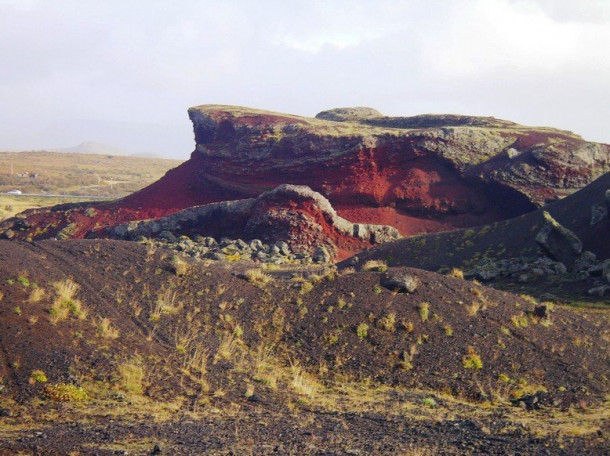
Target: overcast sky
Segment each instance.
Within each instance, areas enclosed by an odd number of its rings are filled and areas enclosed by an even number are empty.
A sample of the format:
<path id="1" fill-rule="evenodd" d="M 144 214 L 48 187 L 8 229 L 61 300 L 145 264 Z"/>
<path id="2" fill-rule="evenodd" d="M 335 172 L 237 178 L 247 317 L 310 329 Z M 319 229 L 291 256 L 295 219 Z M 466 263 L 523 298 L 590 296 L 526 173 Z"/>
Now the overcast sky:
<path id="1" fill-rule="evenodd" d="M 146 151 L 186 159 L 194 147 L 192 128 L 185 110 L 190 106 L 209 103 L 234 104 L 311 116 L 324 109 L 343 106 L 371 106 L 388 115 L 412 115 L 426 113 L 452 113 L 495 116 L 525 124 L 551 126 L 572 130 L 590 140 L 610 143 L 610 0 L 393 0 L 357 1 L 243 0 L 203 1 L 69 0 L 0 0 L 0 149 L 33 149 L 71 146 L 84 141 L 95 141 L 135 151 Z"/>

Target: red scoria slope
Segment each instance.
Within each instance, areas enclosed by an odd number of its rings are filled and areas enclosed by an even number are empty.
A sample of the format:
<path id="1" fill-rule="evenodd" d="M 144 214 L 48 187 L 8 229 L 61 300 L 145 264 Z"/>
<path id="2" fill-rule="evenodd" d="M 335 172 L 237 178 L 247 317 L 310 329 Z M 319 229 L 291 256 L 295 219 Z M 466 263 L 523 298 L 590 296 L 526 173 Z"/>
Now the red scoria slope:
<path id="1" fill-rule="evenodd" d="M 587 142 L 573 133 L 547 128 L 531 128 L 492 118 L 447 115 L 407 117 L 385 117 L 375 111 L 356 108 L 326 111 L 314 119 L 232 106 L 205 105 L 188 109 L 194 128 L 196 147 L 190 159 L 150 186 L 117 202 L 96 205 L 87 211 L 87 206 L 66 206 L 24 214 L 18 222 L 0 225 L 0 233 L 11 229 L 14 237 L 36 239 L 51 237 L 85 237 L 88 233 L 130 221 L 161 217 L 195 205 L 255 197 L 282 184 L 306 185 L 325 196 L 341 216 L 352 222 L 393 225 L 404 235 L 482 225 L 526 213 L 549 200 L 560 198 L 584 186 L 610 169 L 610 146 Z"/>

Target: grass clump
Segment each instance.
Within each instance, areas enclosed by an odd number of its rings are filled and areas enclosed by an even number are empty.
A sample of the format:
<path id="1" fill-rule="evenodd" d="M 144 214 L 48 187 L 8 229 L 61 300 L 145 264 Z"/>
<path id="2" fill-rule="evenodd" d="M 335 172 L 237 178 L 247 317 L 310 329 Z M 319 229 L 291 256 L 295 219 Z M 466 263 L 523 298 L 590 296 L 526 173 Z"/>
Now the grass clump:
<path id="1" fill-rule="evenodd" d="M 369 327 L 368 324 L 363 322 L 364 323 L 359 324 L 357 328 L 356 329 L 356 334 L 362 339 L 366 338 L 368 335 L 368 331 Z"/>
<path id="2" fill-rule="evenodd" d="M 80 402 L 88 399 L 89 397 L 86 391 L 81 387 L 71 384 L 62 383 L 54 385 L 46 385 L 44 391 L 44 395 L 51 400 L 65 402 Z"/>
<path id="3" fill-rule="evenodd" d="M 115 339 L 119 337 L 119 330 L 113 326 L 109 319 L 104 317 L 105 318 L 100 318 L 97 324 L 97 327 L 102 337 L 109 339 Z"/>
<path id="4" fill-rule="evenodd" d="M 120 378 L 120 384 L 123 390 L 133 393 L 140 394 L 143 392 L 143 385 L 145 377 L 145 370 L 142 361 L 139 357 L 135 357 L 130 360 L 122 363 L 118 367 Z"/>
<path id="5" fill-rule="evenodd" d="M 511 317 L 511 321 L 515 327 L 520 328 L 524 328 L 528 326 L 529 324 L 529 320 L 526 314 L 522 312 L 518 315 L 515 315 Z"/>
<path id="6" fill-rule="evenodd" d="M 29 287 L 30 285 L 29 279 L 27 277 L 23 276 L 19 276 L 17 279 L 17 282 L 23 286 L 25 287 Z"/>
<path id="7" fill-rule="evenodd" d="M 395 330 L 396 320 L 396 316 L 394 313 L 390 313 L 385 315 L 378 320 L 377 321 L 377 327 L 387 331 L 394 332 Z"/>
<path id="8" fill-rule="evenodd" d="M 183 259 L 176 255 L 171 257 L 170 264 L 172 272 L 177 276 L 184 276 L 188 272 L 189 266 Z"/>
<path id="9" fill-rule="evenodd" d="M 469 305 L 467 307 L 467 312 L 468 316 L 474 316 L 478 313 L 481 308 L 481 304 L 478 302 L 474 301 Z"/>
<path id="10" fill-rule="evenodd" d="M 56 292 L 56 298 L 48 311 L 51 316 L 51 322 L 54 324 L 67 318 L 71 315 L 73 315 L 80 319 L 86 318 L 87 313 L 81 301 L 73 297 L 80 288 L 80 286 L 69 278 L 63 281 L 54 283 L 53 286 Z"/>
<path id="11" fill-rule="evenodd" d="M 314 287 L 312 283 L 310 282 L 304 282 L 301 286 L 300 293 L 302 294 L 306 294 L 310 292 Z"/>
<path id="12" fill-rule="evenodd" d="M 427 302 L 423 302 L 418 306 L 418 310 L 421 320 L 424 322 L 428 321 L 429 315 L 429 303 Z"/>
<path id="13" fill-rule="evenodd" d="M 152 322 L 160 320 L 162 315 L 174 314 L 178 313 L 181 308 L 181 304 L 176 303 L 177 298 L 177 294 L 170 289 L 168 289 L 158 295 L 156 301 L 152 307 L 149 319 Z"/>
<path id="14" fill-rule="evenodd" d="M 387 271 L 388 267 L 387 263 L 385 261 L 381 260 L 370 260 L 365 263 L 362 267 L 363 271 L 383 272 Z"/>
<path id="15" fill-rule="evenodd" d="M 45 290 L 42 288 L 33 288 L 31 292 L 29 297 L 28 300 L 30 303 L 34 303 L 38 302 L 43 298 L 45 294 Z"/>
<path id="16" fill-rule="evenodd" d="M 250 269 L 245 271 L 244 275 L 247 281 L 260 288 L 265 286 L 273 280 L 273 278 L 267 274 L 266 274 L 260 269 Z"/>
<path id="17" fill-rule="evenodd" d="M 464 277 L 464 274 L 462 270 L 458 268 L 452 268 L 449 273 L 448 275 L 455 278 L 462 279 L 463 281 Z"/>
<path id="18" fill-rule="evenodd" d="M 462 359 L 462 364 L 465 369 L 482 369 L 483 363 L 480 357 L 476 352 L 473 347 L 469 347 L 468 352 Z"/>

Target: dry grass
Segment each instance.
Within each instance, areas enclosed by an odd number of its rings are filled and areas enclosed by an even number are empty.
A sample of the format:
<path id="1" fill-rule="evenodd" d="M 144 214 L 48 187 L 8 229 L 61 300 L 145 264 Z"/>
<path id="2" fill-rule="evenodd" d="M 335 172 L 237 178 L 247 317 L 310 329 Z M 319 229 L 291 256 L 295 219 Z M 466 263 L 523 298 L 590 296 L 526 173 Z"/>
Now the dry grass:
<path id="1" fill-rule="evenodd" d="M 143 392 L 145 376 L 145 368 L 142 361 L 139 357 L 135 357 L 130 360 L 122 363 L 118 366 L 118 370 L 120 377 L 120 386 L 126 391 L 131 393 L 140 394 Z"/>
<path id="2" fill-rule="evenodd" d="M 56 293 L 56 297 L 49 311 L 51 318 L 51 322 L 55 324 L 60 321 L 67 319 L 71 314 L 80 319 L 85 319 L 87 315 L 87 312 L 82 303 L 82 302 L 74 297 L 80 288 L 80 286 L 69 278 L 63 281 L 54 283 L 53 286 Z"/>
<path id="3" fill-rule="evenodd" d="M 272 277 L 266 274 L 260 269 L 250 269 L 245 271 L 244 275 L 247 280 L 254 285 L 260 288 L 262 288 L 274 280 Z"/>
<path id="4" fill-rule="evenodd" d="M 291 361 L 290 366 L 292 377 L 290 383 L 291 388 L 298 394 L 310 397 L 314 396 L 321 388 L 318 382 L 300 366 L 299 361 Z"/>
<path id="5" fill-rule="evenodd" d="M 109 319 L 104 317 L 99 319 L 96 326 L 102 337 L 109 339 L 114 339 L 118 338 L 120 333 L 118 329 L 114 327 Z"/>
<path id="6" fill-rule="evenodd" d="M 477 315 L 477 314 L 481 308 L 481 304 L 477 301 L 474 301 L 466 307 L 467 312 L 468 316 L 473 316 Z"/>
<path id="7" fill-rule="evenodd" d="M 448 275 L 455 278 L 462 279 L 463 281 L 464 277 L 464 274 L 462 270 L 457 268 L 452 268 L 449 273 Z"/>
<path id="8" fill-rule="evenodd" d="M 150 321 L 158 321 L 162 315 L 170 315 L 178 313 L 181 309 L 182 305 L 177 303 L 177 293 L 171 289 L 167 289 L 159 294 L 156 301 L 152 305 L 151 312 L 149 318 Z"/>
<path id="9" fill-rule="evenodd" d="M 180 277 L 186 275 L 189 269 L 189 264 L 183 260 L 183 259 L 176 255 L 171 258 L 171 268 L 175 275 Z"/>
<path id="10" fill-rule="evenodd" d="M 362 265 L 362 270 L 367 271 L 381 272 L 385 272 L 388 268 L 387 262 L 386 262 L 382 260 L 370 260 L 366 262 Z"/>
<path id="11" fill-rule="evenodd" d="M 233 358 L 237 351 L 240 345 L 240 341 L 235 335 L 234 333 L 223 333 L 220 339 L 220 342 L 218 350 L 214 360 L 215 362 L 221 359 L 225 359 L 228 360 Z"/>
<path id="12" fill-rule="evenodd" d="M 33 303 L 39 302 L 44 296 L 46 291 L 42 288 L 33 288 L 31 292 L 28 299 L 28 302 Z"/>

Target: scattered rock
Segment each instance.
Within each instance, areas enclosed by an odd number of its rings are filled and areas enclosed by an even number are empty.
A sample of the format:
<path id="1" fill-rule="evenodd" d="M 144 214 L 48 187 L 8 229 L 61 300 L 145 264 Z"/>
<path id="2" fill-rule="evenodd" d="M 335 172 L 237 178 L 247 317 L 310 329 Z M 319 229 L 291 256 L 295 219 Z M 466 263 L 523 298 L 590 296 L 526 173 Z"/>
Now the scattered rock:
<path id="1" fill-rule="evenodd" d="M 592 296 L 603 297 L 610 289 L 610 285 L 604 284 L 605 285 L 600 285 L 596 287 L 592 288 L 588 290 L 588 294 Z"/>
<path id="2" fill-rule="evenodd" d="M 549 310 L 547 305 L 539 305 L 541 306 L 536 306 L 533 311 L 533 315 L 536 317 L 544 319 L 548 319 L 549 317 Z"/>
<path id="3" fill-rule="evenodd" d="M 519 156 L 521 153 L 517 150 L 516 149 L 511 147 L 512 148 L 510 148 L 506 150 L 506 154 L 509 159 L 513 159 Z"/>
<path id="4" fill-rule="evenodd" d="M 419 284 L 419 281 L 417 277 L 405 272 L 395 273 L 397 272 L 391 272 L 383 275 L 380 281 L 381 285 L 389 290 L 401 292 L 411 293 L 415 292 Z"/>
<path id="5" fill-rule="evenodd" d="M 591 208 L 591 219 L 590 224 L 591 226 L 595 225 L 600 222 L 605 218 L 608 216 L 608 209 L 606 206 L 602 205 L 593 205 Z"/>

